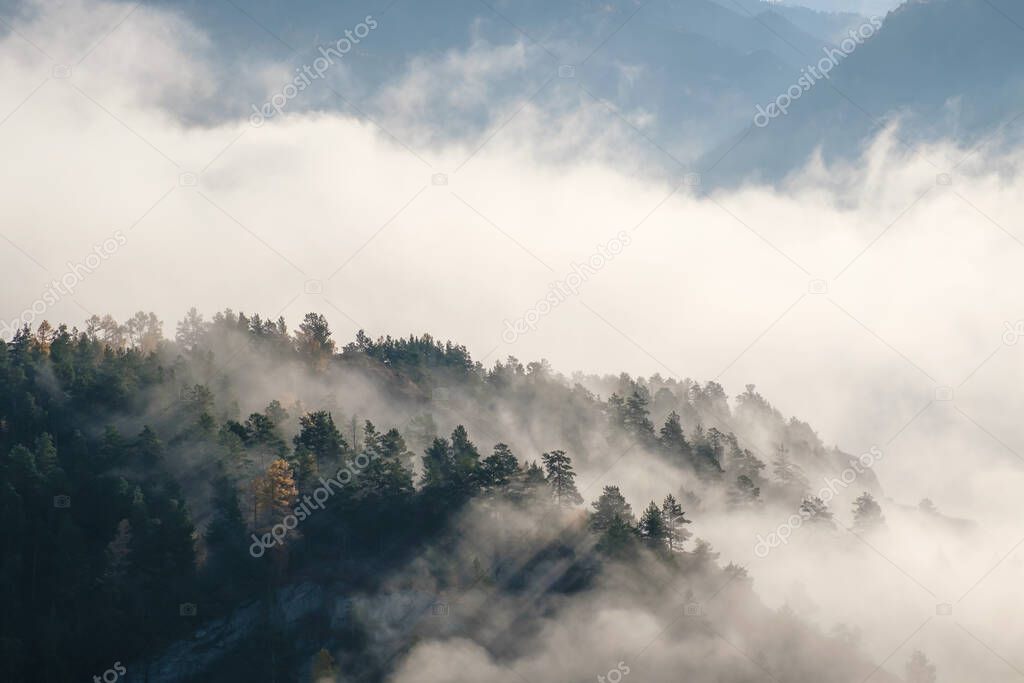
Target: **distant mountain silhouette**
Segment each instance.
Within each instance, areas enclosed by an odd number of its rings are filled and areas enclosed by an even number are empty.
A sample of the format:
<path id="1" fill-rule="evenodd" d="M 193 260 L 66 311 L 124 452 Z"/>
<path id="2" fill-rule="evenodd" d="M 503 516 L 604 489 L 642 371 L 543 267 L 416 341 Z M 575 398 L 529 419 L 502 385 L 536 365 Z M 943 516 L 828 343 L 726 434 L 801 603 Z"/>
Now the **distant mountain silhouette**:
<path id="1" fill-rule="evenodd" d="M 736 145 L 715 170 L 716 180 L 726 183 L 751 176 L 775 181 L 801 164 L 818 148 L 826 160 L 850 158 L 886 123 L 899 119 L 898 139 L 908 144 L 946 137 L 970 145 L 997 134 L 1019 137 L 1024 103 L 1024 4 L 1008 0 L 911 0 L 888 15 L 881 30 L 842 61 L 828 79 L 820 82 L 793 103 L 787 116 L 779 116 L 763 127 L 751 125 L 706 157 L 710 160 Z M 815 62 L 820 55 L 809 55 L 808 65 Z"/>

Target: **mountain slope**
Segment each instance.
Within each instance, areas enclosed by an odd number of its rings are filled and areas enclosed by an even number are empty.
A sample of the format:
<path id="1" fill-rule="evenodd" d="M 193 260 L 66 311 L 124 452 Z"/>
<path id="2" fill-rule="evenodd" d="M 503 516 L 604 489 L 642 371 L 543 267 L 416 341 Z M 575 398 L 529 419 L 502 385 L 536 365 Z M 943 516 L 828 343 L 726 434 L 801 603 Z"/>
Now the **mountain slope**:
<path id="1" fill-rule="evenodd" d="M 820 81 L 791 105 L 788 115 L 778 116 L 762 127 L 748 126 L 744 139 L 716 170 L 715 176 L 724 183 L 751 176 L 776 180 L 800 165 L 819 147 L 825 159 L 849 159 L 861 150 L 867 140 L 889 122 L 900 121 L 899 140 L 909 143 L 947 138 L 969 145 L 982 141 L 1024 110 L 1024 6 L 1004 0 L 912 0 L 889 14 L 881 30 L 839 63 L 829 80 Z M 1011 126 L 1006 132 L 1019 137 L 1019 130 Z"/>

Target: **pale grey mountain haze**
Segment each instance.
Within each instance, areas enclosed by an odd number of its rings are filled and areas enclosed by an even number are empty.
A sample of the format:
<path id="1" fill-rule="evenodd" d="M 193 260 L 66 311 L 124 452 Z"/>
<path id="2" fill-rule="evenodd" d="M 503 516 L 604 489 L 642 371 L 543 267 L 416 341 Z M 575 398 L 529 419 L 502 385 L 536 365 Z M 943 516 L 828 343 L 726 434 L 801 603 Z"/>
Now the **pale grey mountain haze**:
<path id="1" fill-rule="evenodd" d="M 669 682 L 1010 683 L 1024 676 L 1021 642 L 1024 365 L 1024 5 L 1010 0 L 802 0 L 475 0 L 217 1 L 0 0 L 0 189 L 0 515 L 11 527 L 0 555 L 0 680 L 25 681 Z"/>

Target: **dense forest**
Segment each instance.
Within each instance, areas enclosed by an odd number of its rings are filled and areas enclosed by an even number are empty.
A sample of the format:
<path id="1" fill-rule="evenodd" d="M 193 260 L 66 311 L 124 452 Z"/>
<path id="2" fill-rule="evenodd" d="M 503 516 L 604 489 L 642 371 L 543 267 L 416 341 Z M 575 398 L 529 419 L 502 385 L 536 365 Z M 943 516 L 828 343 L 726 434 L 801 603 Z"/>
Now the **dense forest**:
<path id="1" fill-rule="evenodd" d="M 841 533 L 843 524 L 810 484 L 821 472 L 836 472 L 850 456 L 824 445 L 808 424 L 782 417 L 752 386 L 730 401 L 722 385 L 688 380 L 557 374 L 544 360 L 525 364 L 512 357 L 486 367 L 461 346 L 424 336 L 371 339 L 362 332 L 339 349 L 323 316 L 308 313 L 293 333 L 283 321 L 225 311 L 207 321 L 193 308 L 168 340 L 156 315 L 139 313 L 122 324 L 109 317 L 89 319 L 84 330 L 43 323 L 0 344 L 0 514 L 7 524 L 0 567 L 0 665 L 4 681 L 317 681 L 516 680 L 525 652 L 546 663 L 542 680 L 618 680 L 632 673 L 638 680 L 803 681 L 894 680 L 864 657 L 851 637 L 821 633 L 789 612 L 764 608 L 750 588 L 755 577 L 739 564 L 719 562 L 719 552 L 691 530 L 704 514 L 759 515 L 773 505 L 797 511 L 818 534 Z M 563 624 L 599 623 L 598 604 L 630 614 L 670 615 L 658 648 L 661 667 L 645 670 L 643 653 L 613 651 L 590 635 L 574 645 Z M 645 472 L 678 471 L 685 486 L 668 484 L 654 499 L 631 500 L 603 475 L 621 460 Z M 878 482 L 865 471 L 853 509 L 842 512 L 862 534 L 884 525 Z M 908 681 L 935 681 L 934 668 L 917 652 L 907 665 Z M 487 653 L 479 669 L 437 666 Z M 442 648 L 459 642 L 459 657 Z"/>

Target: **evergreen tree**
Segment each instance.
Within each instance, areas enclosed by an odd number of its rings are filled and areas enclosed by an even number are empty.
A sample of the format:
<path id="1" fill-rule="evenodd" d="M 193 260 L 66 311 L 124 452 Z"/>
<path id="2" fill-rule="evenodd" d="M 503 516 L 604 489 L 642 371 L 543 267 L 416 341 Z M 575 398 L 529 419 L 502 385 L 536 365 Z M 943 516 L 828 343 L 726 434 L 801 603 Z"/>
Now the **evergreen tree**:
<path id="1" fill-rule="evenodd" d="M 476 488 L 480 456 L 476 446 L 470 441 L 467 431 L 463 425 L 458 425 L 451 435 L 451 444 L 452 466 L 451 479 L 456 491 L 462 495 L 467 496 L 472 495 Z"/>
<path id="2" fill-rule="evenodd" d="M 807 491 L 809 484 L 800 467 L 789 459 L 787 449 L 780 443 L 776 450 L 776 457 L 773 463 L 773 473 L 784 493 L 789 498 L 800 498 Z"/>
<path id="3" fill-rule="evenodd" d="M 348 451 L 348 444 L 337 428 L 330 412 L 322 410 L 308 413 L 300 418 L 300 430 L 293 440 L 296 449 L 303 448 L 312 455 L 318 471 L 321 465 L 330 466 L 339 462 L 344 454 Z"/>
<path id="4" fill-rule="evenodd" d="M 306 359 L 315 370 L 324 370 L 335 352 L 336 344 L 331 338 L 331 332 L 326 318 L 322 314 L 307 313 L 294 336 L 295 346 L 300 355 Z"/>
<path id="5" fill-rule="evenodd" d="M 557 450 L 542 454 L 542 460 L 546 473 L 546 480 L 551 488 L 553 497 L 557 506 L 563 506 L 567 507 L 582 504 L 583 500 L 576 487 L 575 482 L 576 475 L 573 469 L 570 458 L 561 450 Z"/>
<path id="6" fill-rule="evenodd" d="M 279 401 L 275 399 L 270 402 L 264 412 L 267 417 L 275 427 L 280 428 L 288 419 L 290 417 L 288 411 L 283 407 Z"/>
<path id="7" fill-rule="evenodd" d="M 436 438 L 424 454 L 423 463 L 422 485 L 426 489 L 445 493 L 459 500 L 465 500 L 476 490 L 479 462 L 479 454 L 474 444 L 469 440 L 467 431 L 462 425 L 458 425 L 451 435 L 451 440 Z"/>
<path id="8" fill-rule="evenodd" d="M 49 433 L 44 432 L 36 439 L 34 453 L 35 466 L 40 475 L 48 479 L 52 476 L 56 474 L 60 467 L 56 448 L 54 444 L 53 439 Z"/>
<path id="9" fill-rule="evenodd" d="M 692 462 L 692 447 L 685 437 L 681 424 L 680 416 L 673 410 L 669 415 L 660 430 L 659 442 L 662 449 L 674 461 L 688 464 Z"/>
<path id="10" fill-rule="evenodd" d="M 381 435 L 368 420 L 364 432 L 364 442 L 363 451 L 367 459 L 367 464 L 358 477 L 359 497 L 372 497 L 380 501 L 391 501 L 411 495 L 413 491 L 412 474 L 403 464 L 409 455 L 404 440 L 395 428 Z"/>
<path id="11" fill-rule="evenodd" d="M 161 461 L 164 448 L 163 445 L 153 430 L 147 424 L 136 438 L 135 449 L 140 461 L 147 467 L 152 467 Z"/>
<path id="12" fill-rule="evenodd" d="M 716 479 L 724 471 L 721 465 L 723 446 L 723 435 L 715 427 L 705 431 L 699 423 L 693 434 L 692 459 L 692 465 L 696 473 L 703 479 Z"/>
<path id="13" fill-rule="evenodd" d="M 175 340 L 186 350 L 191 351 L 196 349 L 203 339 L 207 326 L 203 320 L 203 316 L 199 313 L 195 307 L 191 307 L 183 320 L 177 323 Z"/>
<path id="14" fill-rule="evenodd" d="M 632 508 L 622 495 L 618 486 L 605 486 L 601 496 L 591 504 L 594 510 L 591 514 L 590 521 L 591 528 L 598 532 L 605 532 L 612 526 L 616 517 L 630 526 L 636 523 Z"/>
<path id="15" fill-rule="evenodd" d="M 479 480 L 482 487 L 486 490 L 490 490 L 507 486 L 518 471 L 520 467 L 515 456 L 507 445 L 503 443 L 499 443 L 494 446 L 493 453 L 481 462 L 479 474 Z"/>
<path id="16" fill-rule="evenodd" d="M 644 511 L 641 516 L 638 526 L 640 536 L 648 547 L 660 550 L 666 548 L 668 537 L 668 533 L 661 510 L 655 502 L 651 501 L 649 505 Z"/>
<path id="17" fill-rule="evenodd" d="M 645 387 L 631 383 L 633 388 L 624 399 L 616 393 L 610 397 L 608 402 L 612 415 L 613 422 L 627 434 L 644 443 L 651 443 L 655 441 L 653 424 L 650 420 L 648 411 L 649 395 Z"/>
<path id="18" fill-rule="evenodd" d="M 800 506 L 800 513 L 809 524 L 832 528 L 834 526 L 832 513 L 822 499 L 816 496 L 813 496 L 804 498 Z"/>
<path id="19" fill-rule="evenodd" d="M 627 559 L 633 556 L 636 543 L 636 530 L 628 522 L 618 515 L 613 515 L 607 527 L 603 532 L 596 546 L 597 550 L 607 556 L 619 559 Z"/>
<path id="20" fill-rule="evenodd" d="M 213 482 L 213 514 L 205 534 L 205 538 L 208 554 L 208 566 L 212 574 L 232 577 L 237 580 L 240 566 L 247 556 L 246 539 L 247 529 L 239 503 L 237 487 L 227 476 L 221 475 Z"/>
<path id="21" fill-rule="evenodd" d="M 880 506 L 870 493 L 865 492 L 855 500 L 853 509 L 854 521 L 854 529 L 859 532 L 867 532 L 875 529 L 881 526 L 884 522 L 884 517 Z"/>
<path id="22" fill-rule="evenodd" d="M 421 486 L 428 490 L 439 490 L 445 488 L 449 482 L 449 472 L 451 468 L 451 447 L 447 439 L 442 437 L 435 437 L 431 444 L 424 452 L 422 464 Z"/>
<path id="23" fill-rule="evenodd" d="M 693 521 L 685 518 L 684 511 L 674 496 L 668 494 L 662 504 L 661 512 L 664 525 L 667 543 L 670 550 L 682 549 L 683 544 L 693 535 L 685 526 Z"/>
<path id="24" fill-rule="evenodd" d="M 742 474 L 736 478 L 734 485 L 728 492 L 728 501 L 731 507 L 738 508 L 755 504 L 759 502 L 760 498 L 760 489 L 749 476 Z"/>
<path id="25" fill-rule="evenodd" d="M 508 487 L 508 494 L 510 499 L 520 504 L 528 504 L 543 499 L 550 493 L 544 471 L 535 460 L 522 465 L 519 470 L 513 477 Z"/>

